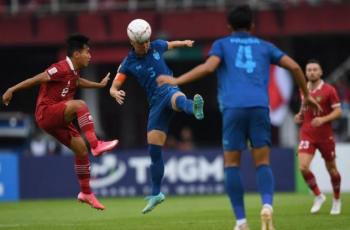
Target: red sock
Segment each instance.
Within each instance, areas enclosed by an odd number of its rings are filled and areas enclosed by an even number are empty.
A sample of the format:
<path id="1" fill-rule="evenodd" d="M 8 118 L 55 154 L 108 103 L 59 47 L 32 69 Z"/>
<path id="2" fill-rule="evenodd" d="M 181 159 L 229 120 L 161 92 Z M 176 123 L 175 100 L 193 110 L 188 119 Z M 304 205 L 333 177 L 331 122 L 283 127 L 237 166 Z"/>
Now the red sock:
<path id="1" fill-rule="evenodd" d="M 337 173 L 330 174 L 332 186 L 333 187 L 334 197 L 335 199 L 339 199 L 340 197 L 340 191 L 341 177 L 338 171 L 335 172 Z"/>
<path id="2" fill-rule="evenodd" d="M 310 171 L 303 172 L 302 170 L 302 174 L 306 183 L 307 183 L 309 187 L 313 192 L 315 196 L 317 196 L 321 194 L 321 193 L 316 182 L 316 180 L 312 172 Z"/>
<path id="3" fill-rule="evenodd" d="M 80 128 L 83 133 L 84 131 L 85 136 L 88 141 L 90 145 L 90 147 L 95 148 L 97 145 L 97 139 L 94 128 L 94 123 L 91 115 L 90 114 L 88 107 L 84 105 L 84 106 L 81 107 L 77 112 L 78 123 Z"/>
<path id="4" fill-rule="evenodd" d="M 78 178 L 79 183 L 81 192 L 86 193 L 84 194 L 89 194 L 91 193 L 90 182 L 90 164 L 88 156 L 88 154 L 85 154 L 87 155 L 81 157 L 79 156 L 75 156 L 75 171 Z"/>

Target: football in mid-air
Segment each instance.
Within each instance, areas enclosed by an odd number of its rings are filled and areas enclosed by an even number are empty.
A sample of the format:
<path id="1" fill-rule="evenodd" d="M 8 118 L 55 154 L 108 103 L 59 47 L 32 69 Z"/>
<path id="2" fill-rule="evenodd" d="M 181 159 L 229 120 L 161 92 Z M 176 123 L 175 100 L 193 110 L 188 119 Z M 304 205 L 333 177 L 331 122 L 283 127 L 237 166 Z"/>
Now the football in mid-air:
<path id="1" fill-rule="evenodd" d="M 139 43 L 143 43 L 149 40 L 151 36 L 151 28 L 148 22 L 142 19 L 136 19 L 132 21 L 131 21 L 128 26 L 127 29 L 127 34 L 130 40 Z"/>

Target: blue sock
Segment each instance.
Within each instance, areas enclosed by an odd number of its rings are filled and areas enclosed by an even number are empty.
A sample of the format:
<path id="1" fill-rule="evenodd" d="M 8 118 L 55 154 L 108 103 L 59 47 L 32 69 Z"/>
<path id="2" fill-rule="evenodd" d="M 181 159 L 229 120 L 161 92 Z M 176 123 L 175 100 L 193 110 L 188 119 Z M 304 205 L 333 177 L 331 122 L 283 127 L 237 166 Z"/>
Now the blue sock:
<path id="1" fill-rule="evenodd" d="M 183 96 L 178 96 L 176 99 L 175 104 L 176 102 L 176 107 L 182 111 L 183 111 L 187 114 L 188 114 L 192 115 L 193 113 L 193 100 L 187 99 L 185 96 L 181 95 Z"/>
<path id="2" fill-rule="evenodd" d="M 256 175 L 257 185 L 259 192 L 261 196 L 262 204 L 268 204 L 272 206 L 273 202 L 274 181 L 274 179 L 272 172 L 272 171 L 269 165 L 261 165 L 256 168 Z"/>
<path id="3" fill-rule="evenodd" d="M 162 146 L 150 144 L 148 148 L 149 153 L 151 157 L 151 165 L 150 165 L 152 184 L 152 195 L 157 195 L 160 193 L 161 181 L 163 177 L 164 173 L 164 164 L 162 156 Z"/>
<path id="4" fill-rule="evenodd" d="M 245 212 L 244 201 L 243 197 L 244 195 L 244 191 L 241 179 L 239 167 L 226 167 L 224 171 L 225 173 L 225 185 L 226 191 L 230 199 L 231 203 L 231 207 L 232 207 L 235 214 L 237 220 L 243 219 L 246 217 Z"/>

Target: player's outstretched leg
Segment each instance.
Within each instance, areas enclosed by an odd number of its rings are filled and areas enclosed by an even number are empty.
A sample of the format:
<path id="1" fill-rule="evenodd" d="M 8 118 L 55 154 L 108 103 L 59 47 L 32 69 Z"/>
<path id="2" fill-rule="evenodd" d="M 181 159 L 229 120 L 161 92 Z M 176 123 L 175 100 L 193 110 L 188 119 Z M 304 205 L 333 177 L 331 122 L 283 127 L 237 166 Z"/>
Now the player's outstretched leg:
<path id="1" fill-rule="evenodd" d="M 149 144 L 148 151 L 151 157 L 151 167 L 150 165 L 152 184 L 152 195 L 147 197 L 146 196 L 147 204 L 146 206 L 142 211 L 143 214 L 150 212 L 153 208 L 159 204 L 164 201 L 165 197 L 163 193 L 160 192 L 161 182 L 162 179 L 164 174 L 164 164 L 162 156 L 162 146 L 158 145 Z"/>
<path id="2" fill-rule="evenodd" d="M 98 140 L 95 133 L 94 124 L 92 116 L 91 116 L 88 108 L 85 103 L 81 103 L 76 112 L 79 126 L 82 131 L 84 132 L 85 136 L 88 141 L 90 145 L 92 154 L 96 157 L 97 157 L 103 154 L 103 153 L 112 149 L 117 145 L 119 141 L 117 140 L 108 141 L 104 141 Z"/>
<path id="3" fill-rule="evenodd" d="M 90 164 L 87 152 L 86 154 L 82 155 L 76 155 L 75 158 L 75 171 L 78 178 L 79 183 L 81 192 L 78 195 L 78 200 L 85 203 L 89 204 L 92 207 L 99 210 L 104 210 L 105 208 L 97 199 L 92 192 L 90 186 Z"/>
<path id="4" fill-rule="evenodd" d="M 174 95 L 176 96 L 175 103 L 176 109 L 180 109 L 178 110 L 183 111 L 187 114 L 194 115 L 196 119 L 200 120 L 204 118 L 204 114 L 203 109 L 204 105 L 204 101 L 200 94 L 196 94 L 193 99 L 194 100 L 187 99 L 186 96 L 181 93 L 181 95 Z"/>
<path id="5" fill-rule="evenodd" d="M 157 205 L 161 203 L 165 200 L 165 196 L 164 194 L 160 192 L 158 195 L 154 195 L 146 197 L 145 200 L 147 201 L 147 205 L 145 207 L 142 211 L 143 214 L 145 214 L 153 210 Z"/>

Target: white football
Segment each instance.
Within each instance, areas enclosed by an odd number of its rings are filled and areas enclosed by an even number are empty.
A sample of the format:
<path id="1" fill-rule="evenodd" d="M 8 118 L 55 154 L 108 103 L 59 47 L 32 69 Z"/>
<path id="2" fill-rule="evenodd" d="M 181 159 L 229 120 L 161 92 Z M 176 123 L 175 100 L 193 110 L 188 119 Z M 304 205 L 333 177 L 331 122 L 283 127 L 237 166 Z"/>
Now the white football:
<path id="1" fill-rule="evenodd" d="M 151 36 L 151 28 L 148 22 L 142 19 L 136 19 L 132 21 L 131 21 L 128 26 L 127 29 L 127 34 L 130 40 L 139 43 L 143 43 L 149 40 Z"/>

